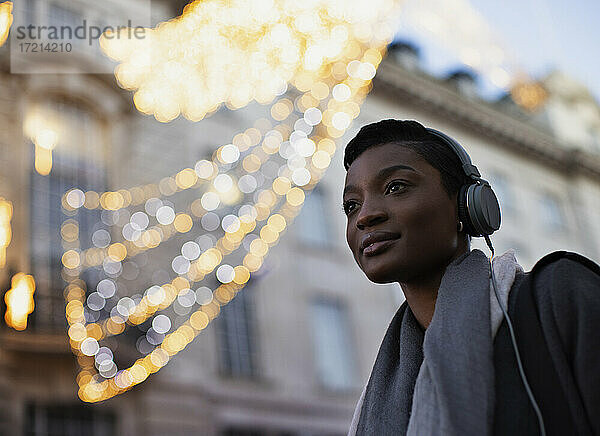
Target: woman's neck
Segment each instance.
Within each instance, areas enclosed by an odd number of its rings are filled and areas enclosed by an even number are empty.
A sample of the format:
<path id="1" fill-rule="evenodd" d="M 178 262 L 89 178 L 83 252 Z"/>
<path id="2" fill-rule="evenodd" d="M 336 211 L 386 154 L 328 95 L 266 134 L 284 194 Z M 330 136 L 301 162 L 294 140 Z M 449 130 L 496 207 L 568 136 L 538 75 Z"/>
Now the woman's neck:
<path id="1" fill-rule="evenodd" d="M 470 251 L 470 244 L 467 242 L 466 246 L 461 247 L 442 267 L 424 276 L 405 283 L 399 282 L 411 310 L 416 319 L 423 329 L 427 329 L 431 322 L 434 314 L 437 297 L 442 278 L 445 273 L 447 266 L 462 255 Z"/>
<path id="2" fill-rule="evenodd" d="M 417 283 L 413 282 L 409 284 L 401 284 L 402 289 L 408 304 L 414 316 L 423 329 L 427 329 L 433 317 L 434 313 L 437 296 L 443 272 L 441 274 L 431 277 L 426 281 L 421 281 Z"/>

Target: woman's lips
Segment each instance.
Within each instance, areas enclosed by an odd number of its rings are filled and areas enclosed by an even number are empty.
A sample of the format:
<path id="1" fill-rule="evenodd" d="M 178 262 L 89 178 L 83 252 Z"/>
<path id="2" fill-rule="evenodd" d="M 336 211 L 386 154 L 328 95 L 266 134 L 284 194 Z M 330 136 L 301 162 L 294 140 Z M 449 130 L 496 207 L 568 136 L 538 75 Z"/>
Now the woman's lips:
<path id="1" fill-rule="evenodd" d="M 386 250 L 398 240 L 398 238 L 394 238 L 376 242 L 369 245 L 369 246 L 365 247 L 363 251 L 363 255 L 369 257 L 374 256 L 383 252 Z"/>

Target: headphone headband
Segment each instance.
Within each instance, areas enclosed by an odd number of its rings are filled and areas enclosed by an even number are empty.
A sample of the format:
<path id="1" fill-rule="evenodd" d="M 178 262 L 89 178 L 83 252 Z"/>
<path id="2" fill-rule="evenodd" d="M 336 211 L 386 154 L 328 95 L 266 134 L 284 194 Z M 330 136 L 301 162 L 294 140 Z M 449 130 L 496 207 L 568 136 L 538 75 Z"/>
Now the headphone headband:
<path id="1" fill-rule="evenodd" d="M 466 176 L 471 178 L 475 180 L 481 179 L 481 175 L 479 171 L 475 165 L 473 165 L 470 157 L 464 148 L 455 140 L 449 136 L 442 132 L 435 129 L 429 128 L 425 128 L 429 133 L 435 136 L 455 151 L 455 153 L 459 158 L 462 164 L 463 170 Z"/>
<path id="2" fill-rule="evenodd" d="M 469 155 L 463 147 L 454 139 L 440 131 L 430 128 L 426 128 L 427 132 L 434 136 L 452 149 L 461 162 L 464 174 L 475 183 L 466 184 L 460 188 L 458 199 L 458 210 L 459 218 L 464 225 L 466 232 L 472 236 L 487 236 L 499 229 L 501 221 L 500 209 L 497 198 L 490 185 L 487 181 L 483 179 L 477 167 L 473 164 Z"/>

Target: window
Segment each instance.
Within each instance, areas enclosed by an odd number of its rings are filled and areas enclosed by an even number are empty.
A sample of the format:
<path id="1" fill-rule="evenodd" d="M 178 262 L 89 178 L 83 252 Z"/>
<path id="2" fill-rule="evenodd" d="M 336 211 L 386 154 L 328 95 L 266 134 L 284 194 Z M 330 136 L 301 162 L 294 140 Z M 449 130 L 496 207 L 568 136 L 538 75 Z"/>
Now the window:
<path id="1" fill-rule="evenodd" d="M 320 247 L 327 246 L 331 244 L 329 216 L 326 211 L 326 207 L 325 202 L 326 198 L 323 192 L 320 188 L 316 188 L 307 194 L 305 202 L 296 220 L 297 224 L 297 229 L 300 240 L 307 245 L 315 245 Z"/>
<path id="2" fill-rule="evenodd" d="M 26 406 L 25 421 L 25 436 L 114 436 L 116 433 L 116 419 L 114 413 L 107 411 L 102 411 L 95 407 L 79 405 L 70 405 L 66 406 L 62 405 L 44 406 L 36 404 L 30 404 Z"/>
<path id="3" fill-rule="evenodd" d="M 102 155 L 103 145 L 100 139 L 99 123 L 87 112 L 64 103 L 45 105 L 39 112 L 50 119 L 54 118 L 58 133 L 58 143 L 53 152 L 53 165 L 50 174 L 44 176 L 37 173 L 32 164 L 30 180 L 30 238 L 29 242 L 32 273 L 36 281 L 35 310 L 31 315 L 32 327 L 52 330 L 61 329 L 66 326 L 63 291 L 65 284 L 61 277 L 62 267 L 61 259 L 64 249 L 61 236 L 61 226 L 69 217 L 63 213 L 61 204 L 64 193 L 75 187 L 85 190 L 105 191 L 105 175 Z M 91 234 L 101 225 L 100 211 L 81 208 L 77 216 L 79 238 L 82 250 L 91 246 Z M 81 278 L 90 278 L 93 273 L 90 269 Z"/>
<path id="4" fill-rule="evenodd" d="M 541 217 L 543 224 L 547 229 L 556 231 L 565 229 L 565 222 L 564 217 L 559 199 L 553 194 L 546 193 L 541 195 L 540 202 Z"/>
<path id="5" fill-rule="evenodd" d="M 357 372 L 354 358 L 355 352 L 349 332 L 349 324 L 344 307 L 339 302 L 323 298 L 319 298 L 311 304 L 311 316 L 316 364 L 320 383 L 329 390 L 340 391 L 351 389 L 356 386 Z"/>
<path id="6" fill-rule="evenodd" d="M 222 374 L 235 377 L 253 377 L 257 375 L 256 360 L 255 326 L 254 322 L 253 295 L 252 285 L 248 284 L 237 294 L 235 298 L 222 308 L 220 315 L 215 321 L 217 333 L 220 369 Z"/>

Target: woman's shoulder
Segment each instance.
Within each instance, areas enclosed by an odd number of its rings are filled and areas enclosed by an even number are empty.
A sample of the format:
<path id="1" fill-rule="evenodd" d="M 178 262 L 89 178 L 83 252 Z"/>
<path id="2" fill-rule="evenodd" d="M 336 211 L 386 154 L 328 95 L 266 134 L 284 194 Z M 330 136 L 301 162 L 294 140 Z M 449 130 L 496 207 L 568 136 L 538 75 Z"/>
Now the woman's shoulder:
<path id="1" fill-rule="evenodd" d="M 600 299 L 600 266 L 590 259 L 579 254 L 565 251 L 556 251 L 545 256 L 539 260 L 528 274 L 531 278 L 534 287 L 539 297 L 545 296 L 557 303 L 565 303 L 570 300 L 576 300 L 583 298 Z"/>
<path id="2" fill-rule="evenodd" d="M 542 324 L 552 323 L 561 331 L 564 340 L 566 334 L 574 334 L 583 328 L 586 330 L 596 323 L 600 316 L 600 266 L 591 260 L 579 254 L 565 251 L 558 251 L 545 256 L 539 260 L 530 272 L 524 275 L 530 279 L 524 283 L 529 283 L 528 287 L 538 311 Z"/>
<path id="3" fill-rule="evenodd" d="M 600 275 L 600 266 L 592 260 L 578 253 L 566 251 L 555 251 L 548 254 L 539 259 L 532 269 L 532 272 L 547 268 L 566 268 L 573 267 L 577 269 L 581 267 L 588 269 L 595 273 Z"/>

